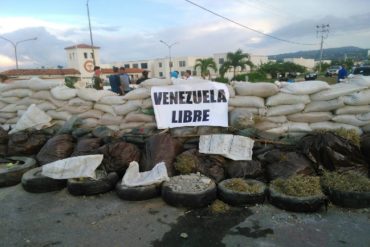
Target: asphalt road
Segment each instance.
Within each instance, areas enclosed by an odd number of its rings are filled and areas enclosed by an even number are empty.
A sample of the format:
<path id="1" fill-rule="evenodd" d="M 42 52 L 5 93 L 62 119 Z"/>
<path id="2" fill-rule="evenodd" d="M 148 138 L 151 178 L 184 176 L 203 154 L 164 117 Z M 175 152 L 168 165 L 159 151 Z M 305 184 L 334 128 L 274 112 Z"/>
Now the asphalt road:
<path id="1" fill-rule="evenodd" d="M 297 246 L 301 247 L 310 246 L 337 246 L 366 247 L 370 246 L 370 209 L 352 210 L 342 209 L 329 205 L 328 212 L 324 210 L 313 214 L 291 213 L 278 209 L 268 204 L 261 205 L 245 208 L 234 208 L 226 214 L 218 215 L 211 214 L 208 209 L 198 210 L 190 210 L 168 206 L 160 198 L 139 202 L 130 202 L 119 199 L 113 192 L 102 195 L 87 197 L 76 197 L 69 195 L 66 189 L 59 192 L 36 194 L 25 192 L 20 185 L 0 189 L 0 246 L 121 246 L 126 247 L 157 246 L 165 247 L 170 246 L 261 246 L 265 247 L 274 246 Z M 180 237 L 183 233 L 187 233 L 187 238 Z"/>

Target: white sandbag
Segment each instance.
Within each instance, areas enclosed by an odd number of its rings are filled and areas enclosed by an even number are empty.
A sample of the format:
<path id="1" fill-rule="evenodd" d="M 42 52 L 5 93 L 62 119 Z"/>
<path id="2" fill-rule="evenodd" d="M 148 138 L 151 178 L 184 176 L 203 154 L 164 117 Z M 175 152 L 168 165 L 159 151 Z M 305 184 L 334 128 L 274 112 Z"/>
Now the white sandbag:
<path id="1" fill-rule="evenodd" d="M 19 97 L 0 97 L 0 101 L 1 101 L 7 104 L 13 104 L 17 103 L 20 99 Z"/>
<path id="2" fill-rule="evenodd" d="M 234 89 L 231 85 L 227 84 L 226 85 L 227 87 L 229 92 L 229 96 L 230 98 L 235 97 L 236 94 Z"/>
<path id="3" fill-rule="evenodd" d="M 99 110 L 89 110 L 85 112 L 77 115 L 79 116 L 79 117 L 83 119 L 87 118 L 91 118 L 100 119 L 103 115 L 105 113 Z"/>
<path id="4" fill-rule="evenodd" d="M 92 106 L 74 106 L 66 105 L 61 107 L 56 111 L 66 111 L 72 114 L 78 114 L 83 113 L 87 111 L 92 109 Z"/>
<path id="5" fill-rule="evenodd" d="M 102 111 L 106 113 L 110 113 L 110 114 L 115 116 L 117 115 L 112 106 L 110 105 L 95 103 L 93 109 Z"/>
<path id="6" fill-rule="evenodd" d="M 271 129 L 266 130 L 264 131 L 270 134 L 281 135 L 287 132 L 288 130 L 288 125 L 281 125 L 281 126 Z"/>
<path id="7" fill-rule="evenodd" d="M 106 127 L 114 131 L 119 131 L 120 129 L 119 130 L 119 125 L 106 125 Z"/>
<path id="8" fill-rule="evenodd" d="M 101 163 L 103 159 L 103 155 L 101 153 L 96 155 L 87 155 L 68 158 L 52 162 L 42 166 L 42 175 L 48 177 L 55 179 L 63 179 L 76 178 L 87 177 L 96 178 L 95 170 Z"/>
<path id="9" fill-rule="evenodd" d="M 65 111 L 64 111 L 49 110 L 45 112 L 48 114 L 51 118 L 52 116 L 52 119 L 59 120 L 64 120 L 66 121 L 72 117 L 73 116 L 69 113 Z"/>
<path id="10" fill-rule="evenodd" d="M 363 90 L 344 97 L 344 103 L 348 105 L 354 105 L 356 106 L 361 105 L 365 105 L 370 104 L 370 89 L 366 89 L 368 90 Z"/>
<path id="11" fill-rule="evenodd" d="M 144 88 L 138 88 L 129 92 L 123 96 L 121 97 L 125 100 L 137 100 L 149 98 L 151 97 L 149 89 L 142 87 Z"/>
<path id="12" fill-rule="evenodd" d="M 311 123 L 310 126 L 311 127 L 313 131 L 318 130 L 326 129 L 327 130 L 334 130 L 342 128 L 349 130 L 355 130 L 356 132 L 357 133 L 361 135 L 362 134 L 362 130 L 359 127 L 351 125 L 340 123 L 326 121 L 326 122 Z"/>
<path id="13" fill-rule="evenodd" d="M 30 106 L 28 105 L 34 104 L 36 105 L 44 102 L 44 100 L 36 99 L 29 97 L 25 97 L 23 98 L 16 102 L 18 103 L 15 104 L 21 105 L 25 105 Z"/>
<path id="14" fill-rule="evenodd" d="M 17 112 L 19 110 L 25 110 L 29 107 L 25 105 L 10 104 L 0 109 L 0 112 Z"/>
<path id="15" fill-rule="evenodd" d="M 69 88 L 69 87 L 62 85 L 64 86 L 58 86 L 51 89 L 51 94 L 55 99 L 60 100 L 68 100 L 73 98 L 76 97 L 77 93 L 77 90 L 73 88 Z"/>
<path id="16" fill-rule="evenodd" d="M 41 110 L 45 111 L 52 110 L 56 110 L 57 108 L 56 106 L 51 103 L 47 101 L 42 102 L 44 103 L 37 104 L 37 107 Z"/>
<path id="17" fill-rule="evenodd" d="M 356 115 L 357 119 L 364 121 L 369 121 L 370 119 L 370 112 L 366 113 L 364 113 Z"/>
<path id="18" fill-rule="evenodd" d="M 341 123 L 347 124 L 355 126 L 363 126 L 369 124 L 370 124 L 370 121 L 364 121 L 360 120 L 354 115 L 337 115 L 332 118 L 332 121 L 336 122 Z"/>
<path id="19" fill-rule="evenodd" d="M 19 121 L 19 117 L 18 116 L 7 120 L 5 123 L 6 124 L 15 124 Z"/>
<path id="20" fill-rule="evenodd" d="M 17 116 L 18 115 L 14 112 L 0 112 L 0 118 L 7 119 L 13 118 Z"/>
<path id="21" fill-rule="evenodd" d="M 62 101 L 54 99 L 49 91 L 43 90 L 45 91 L 42 91 L 36 92 L 32 94 L 31 98 L 43 100 L 48 101 L 52 103 L 58 107 L 61 107 L 65 105 L 67 103 L 64 101 Z"/>
<path id="22" fill-rule="evenodd" d="M 333 115 L 331 112 L 311 112 L 307 113 L 297 113 L 286 116 L 289 121 L 298 122 L 303 122 L 307 123 L 320 122 L 328 121 L 332 119 Z"/>
<path id="23" fill-rule="evenodd" d="M 1 101 L 0 102 L 0 109 L 6 106 L 7 104 L 8 106 L 8 104 Z"/>
<path id="24" fill-rule="evenodd" d="M 35 77 L 27 81 L 27 87 L 35 91 L 44 90 L 49 90 L 57 86 L 64 84 L 64 81 L 58 80 L 45 80 Z"/>
<path id="25" fill-rule="evenodd" d="M 30 96 L 33 94 L 33 91 L 29 89 L 13 89 L 15 90 L 11 90 L 1 93 L 1 97 L 17 97 L 22 98 Z"/>
<path id="26" fill-rule="evenodd" d="M 38 130 L 42 129 L 43 127 L 50 126 L 50 122 L 52 119 L 51 117 L 47 115 L 44 111 L 40 110 L 36 105 L 32 104 L 22 116 L 18 121 L 15 126 L 9 133 L 10 134 L 20 131 L 32 128 L 36 128 Z"/>
<path id="27" fill-rule="evenodd" d="M 334 99 L 340 96 L 350 95 L 351 94 L 357 91 L 359 91 L 366 88 L 367 87 L 344 83 L 336 83 L 338 84 L 331 85 L 330 89 L 324 90 L 320 92 L 310 95 L 312 101 L 322 101 Z"/>
<path id="28" fill-rule="evenodd" d="M 264 120 L 276 123 L 283 123 L 287 122 L 287 117 L 285 116 L 272 116 L 268 117 L 264 117 Z"/>
<path id="29" fill-rule="evenodd" d="M 367 133 L 370 132 L 370 124 L 366 124 L 368 125 L 365 125 L 361 127 L 362 131 Z"/>
<path id="30" fill-rule="evenodd" d="M 151 78 L 146 80 L 141 83 L 140 82 L 140 86 L 146 87 L 159 86 L 172 85 L 172 82 L 170 78 L 166 79 Z"/>
<path id="31" fill-rule="evenodd" d="M 236 128 L 245 128 L 249 126 L 251 126 L 255 124 L 254 119 L 254 113 L 257 113 L 259 109 L 255 108 L 236 108 L 236 109 L 230 112 L 229 115 L 229 125 Z M 255 111 L 252 110 L 254 109 Z"/>
<path id="32" fill-rule="evenodd" d="M 265 98 L 276 94 L 279 92 L 279 89 L 275 84 L 266 82 L 258 82 L 254 83 L 246 82 L 232 82 L 232 86 L 233 84 L 235 88 L 236 95 L 245 96 L 254 96 L 261 97 Z"/>
<path id="33" fill-rule="evenodd" d="M 305 105 L 306 104 L 300 103 L 302 104 L 286 105 L 282 105 L 270 107 L 267 112 L 267 116 L 275 116 L 288 115 L 300 112 L 304 109 Z"/>
<path id="34" fill-rule="evenodd" d="M 4 118 L 0 118 L 0 124 L 6 124 L 4 123 L 8 120 Z"/>
<path id="35" fill-rule="evenodd" d="M 145 128 L 148 128 L 157 129 L 157 125 L 156 122 L 151 122 L 153 123 L 146 123 L 142 126 Z"/>
<path id="36" fill-rule="evenodd" d="M 217 154 L 233 160 L 252 160 L 254 140 L 247 137 L 235 135 L 227 134 L 216 134 L 212 135 L 201 135 L 199 139 L 199 152 L 207 154 Z"/>
<path id="37" fill-rule="evenodd" d="M 121 96 L 105 96 L 101 98 L 98 102 L 98 103 L 110 105 L 120 105 L 126 103 L 126 100 Z"/>
<path id="38" fill-rule="evenodd" d="M 314 81 L 306 81 L 291 83 L 283 84 L 281 88 L 280 87 L 280 92 L 291 94 L 300 95 L 306 95 L 316 93 L 326 89 L 330 89 L 330 85 L 326 82 L 313 80 Z"/>
<path id="39" fill-rule="evenodd" d="M 139 165 L 136 161 L 132 161 L 126 171 L 123 177 L 122 181 L 122 185 L 129 187 L 144 186 L 152 185 L 153 184 L 157 184 L 165 181 L 169 181 L 169 177 L 168 176 L 166 167 L 164 162 L 161 162 L 155 165 L 151 170 L 144 172 L 139 173 Z"/>
<path id="40" fill-rule="evenodd" d="M 240 107 L 250 107 L 263 108 L 264 106 L 264 99 L 260 97 L 254 96 L 236 96 L 233 98 L 229 98 L 229 106 Z"/>
<path id="41" fill-rule="evenodd" d="M 107 96 L 118 96 L 114 92 L 106 90 L 98 90 L 91 88 L 80 88 L 82 89 L 77 89 L 77 96 L 82 99 L 84 100 L 98 102 L 102 97 Z"/>
<path id="42" fill-rule="evenodd" d="M 152 99 L 150 98 L 143 100 L 140 108 L 143 109 L 153 108 Z"/>
<path id="43" fill-rule="evenodd" d="M 339 108 L 344 106 L 344 101 L 343 97 L 339 97 L 339 98 L 331 100 L 325 101 L 313 101 L 305 106 L 304 112 L 322 112 L 331 111 Z"/>
<path id="44" fill-rule="evenodd" d="M 93 102 L 84 100 L 77 97 L 75 98 L 73 98 L 68 101 L 68 105 L 71 106 L 78 106 L 76 107 L 83 106 L 88 106 L 92 108 L 94 103 Z"/>
<path id="45" fill-rule="evenodd" d="M 127 101 L 125 104 L 121 105 L 113 105 L 113 108 L 116 114 L 119 115 L 125 115 L 129 113 L 130 112 L 135 111 L 140 108 L 142 104 L 142 100 L 129 100 L 131 101 Z"/>
<path id="46" fill-rule="evenodd" d="M 267 106 L 286 105 L 297 104 L 301 103 L 306 104 L 310 102 L 310 99 L 308 95 L 297 95 L 282 93 L 278 93 L 278 94 L 271 96 L 266 99 L 266 104 Z"/>
<path id="47" fill-rule="evenodd" d="M 312 130 L 312 129 L 308 123 L 300 122 L 289 122 L 284 124 L 288 125 L 288 132 L 311 132 Z"/>
<path id="48" fill-rule="evenodd" d="M 17 117 L 21 117 L 26 111 L 27 110 L 17 110 Z"/>
<path id="49" fill-rule="evenodd" d="M 262 131 L 276 128 L 280 127 L 282 125 L 281 123 L 277 123 L 266 120 L 261 120 L 263 121 L 259 121 L 255 123 L 253 127 L 254 127 L 259 130 L 263 130 Z"/>
<path id="50" fill-rule="evenodd" d="M 99 124 L 102 125 L 117 125 L 119 126 L 123 121 L 123 117 L 121 116 L 116 116 L 109 113 L 104 113 L 100 119 Z"/>
<path id="51" fill-rule="evenodd" d="M 98 126 L 100 120 L 95 118 L 86 118 L 82 120 L 82 123 L 80 127 L 83 128 L 94 128 Z"/>
<path id="52" fill-rule="evenodd" d="M 352 78 L 348 78 L 348 83 L 353 84 L 355 84 L 361 86 L 370 87 L 370 77 L 368 76 L 359 75 L 354 75 Z"/>
<path id="53" fill-rule="evenodd" d="M 368 105 L 361 105 L 357 106 L 345 106 L 340 108 L 335 111 L 335 114 L 339 115 L 342 114 L 359 114 L 366 113 L 370 112 L 370 106 Z"/>
<path id="54" fill-rule="evenodd" d="M 3 92 L 16 89 L 28 89 L 28 81 L 26 80 L 18 80 L 11 83 L 0 83 L 0 92 Z"/>
<path id="55" fill-rule="evenodd" d="M 124 122 L 153 122 L 155 121 L 155 117 L 151 115 L 143 114 L 144 113 L 131 112 L 126 115 L 124 119 Z"/>
<path id="56" fill-rule="evenodd" d="M 129 129 L 138 128 L 142 127 L 145 123 L 143 122 L 130 122 L 126 123 L 121 123 L 120 125 L 120 129 L 122 130 Z"/>

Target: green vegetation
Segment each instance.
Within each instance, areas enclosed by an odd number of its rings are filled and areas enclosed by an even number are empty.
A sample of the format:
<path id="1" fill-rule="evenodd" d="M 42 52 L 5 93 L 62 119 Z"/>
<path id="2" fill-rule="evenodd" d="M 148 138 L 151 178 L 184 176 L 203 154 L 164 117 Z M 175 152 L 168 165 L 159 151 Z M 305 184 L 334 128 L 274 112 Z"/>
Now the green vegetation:
<path id="1" fill-rule="evenodd" d="M 218 77 L 214 79 L 214 81 L 228 84 L 229 82 L 230 81 L 226 78 L 222 77 Z"/>
<path id="2" fill-rule="evenodd" d="M 234 178 L 232 179 L 231 179 L 225 183 L 225 187 L 230 190 L 238 192 L 255 193 L 261 191 L 261 185 L 253 183 L 249 183 L 245 180 L 241 178 Z"/>
<path id="3" fill-rule="evenodd" d="M 175 170 L 179 172 L 181 174 L 188 174 L 192 173 L 196 171 L 197 163 L 197 162 L 196 158 L 191 156 L 192 155 L 180 155 L 176 157 L 176 161 L 174 164 Z"/>
<path id="4" fill-rule="evenodd" d="M 270 80 L 268 79 L 266 74 L 260 71 L 253 71 L 255 72 L 250 72 L 248 75 L 248 81 L 251 82 L 269 82 Z"/>
<path id="5" fill-rule="evenodd" d="M 331 132 L 346 139 L 347 140 L 351 141 L 354 144 L 358 146 L 360 146 L 360 135 L 355 131 L 357 130 L 351 129 L 340 128 L 338 129 L 333 130 L 323 129 L 318 129 L 314 132 L 322 133 L 329 132 Z"/>
<path id="6" fill-rule="evenodd" d="M 271 182 L 271 187 L 272 185 L 275 189 L 281 193 L 291 196 L 305 197 L 310 196 L 322 195 L 321 189 L 320 186 L 320 178 L 318 177 L 307 176 L 297 175 L 298 176 L 293 176 L 287 179 L 283 179 L 279 178 Z"/>
<path id="7" fill-rule="evenodd" d="M 65 76 L 65 85 L 70 88 L 74 88 L 74 84 L 78 81 L 78 77 L 67 76 L 66 78 Z"/>
<path id="8" fill-rule="evenodd" d="M 353 172 L 349 172 L 340 174 L 341 173 L 335 172 L 325 172 L 321 180 L 322 184 L 330 188 L 336 189 L 340 191 L 355 192 L 370 192 L 370 180 L 366 177 Z"/>
<path id="9" fill-rule="evenodd" d="M 228 70 L 232 68 L 233 70 L 233 78 L 235 78 L 236 74 L 236 69 L 238 68 L 245 69 L 246 65 L 250 66 L 252 68 L 254 67 L 253 63 L 249 60 L 249 54 L 245 53 L 240 49 L 238 49 L 235 53 L 229 52 L 226 57 L 226 61 L 222 65 L 219 71 L 221 77 L 224 77 L 224 75 Z"/>
<path id="10" fill-rule="evenodd" d="M 305 67 L 290 62 L 278 63 L 273 62 L 269 62 L 261 65 L 257 71 L 261 74 L 270 75 L 272 79 L 277 79 L 279 74 L 285 75 L 287 73 L 291 73 L 293 74 L 299 72 L 299 73 L 303 73 L 306 71 Z"/>
<path id="11" fill-rule="evenodd" d="M 218 214 L 225 213 L 230 210 L 230 206 L 229 205 L 225 203 L 220 200 L 215 200 L 210 206 L 210 211 L 214 214 Z"/>
<path id="12" fill-rule="evenodd" d="M 199 66 L 202 78 L 204 78 L 209 77 L 210 73 L 209 69 L 213 69 L 216 73 L 217 71 L 217 66 L 213 58 L 208 58 L 204 59 L 197 59 L 194 68 L 195 71 Z"/>

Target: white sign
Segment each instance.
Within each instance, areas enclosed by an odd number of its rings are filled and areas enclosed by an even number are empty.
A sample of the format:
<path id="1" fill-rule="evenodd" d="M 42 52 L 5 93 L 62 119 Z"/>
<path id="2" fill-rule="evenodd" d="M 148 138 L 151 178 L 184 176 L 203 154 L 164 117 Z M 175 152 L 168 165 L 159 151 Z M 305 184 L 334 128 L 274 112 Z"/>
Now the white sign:
<path id="1" fill-rule="evenodd" d="M 217 126 L 228 127 L 228 106 L 229 94 L 227 86 L 225 84 L 213 82 L 203 82 L 198 84 L 189 84 L 165 86 L 152 87 L 151 92 L 151 96 L 157 124 L 157 128 L 160 129 L 187 126 Z"/>

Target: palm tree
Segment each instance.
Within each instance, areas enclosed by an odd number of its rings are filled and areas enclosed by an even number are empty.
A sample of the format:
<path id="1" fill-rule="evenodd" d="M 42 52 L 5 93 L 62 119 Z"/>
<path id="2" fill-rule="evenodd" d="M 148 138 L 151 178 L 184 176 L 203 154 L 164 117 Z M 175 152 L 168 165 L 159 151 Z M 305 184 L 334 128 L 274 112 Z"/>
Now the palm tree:
<path id="1" fill-rule="evenodd" d="M 235 53 L 229 52 L 226 56 L 226 60 L 224 64 L 222 66 L 222 71 L 220 67 L 220 73 L 223 72 L 223 74 L 226 73 L 227 70 L 231 68 L 233 68 L 233 75 L 235 79 L 236 74 L 236 70 L 239 66 L 241 69 L 245 69 L 245 66 L 248 65 L 252 68 L 254 67 L 253 63 L 248 59 L 250 58 L 249 54 L 245 53 L 243 53 L 241 49 L 238 49 Z"/>
<path id="2" fill-rule="evenodd" d="M 205 79 L 205 77 L 209 76 L 210 74 L 209 68 L 210 69 L 214 69 L 212 70 L 217 71 L 217 66 L 213 58 L 208 58 L 204 59 L 197 59 L 194 67 L 195 71 L 199 66 L 200 69 L 202 78 Z"/>

